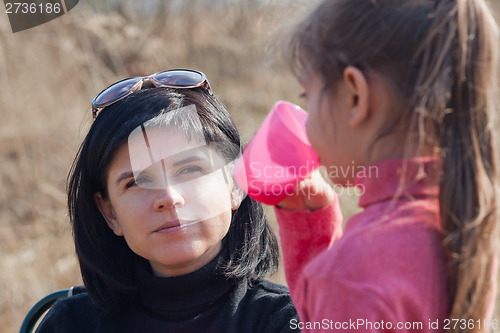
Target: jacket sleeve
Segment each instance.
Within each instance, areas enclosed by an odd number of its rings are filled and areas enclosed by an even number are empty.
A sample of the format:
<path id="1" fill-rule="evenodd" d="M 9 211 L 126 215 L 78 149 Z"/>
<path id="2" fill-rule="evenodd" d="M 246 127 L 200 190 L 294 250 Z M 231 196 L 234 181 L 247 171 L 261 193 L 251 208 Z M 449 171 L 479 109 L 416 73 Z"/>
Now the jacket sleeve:
<path id="1" fill-rule="evenodd" d="M 304 268 L 310 261 L 320 253 L 330 248 L 335 241 L 342 236 L 342 223 L 343 219 L 337 195 L 334 200 L 328 207 L 314 211 L 288 211 L 275 207 L 275 211 L 279 227 L 279 233 L 284 262 L 285 274 L 290 292 L 294 302 L 298 302 L 298 284 L 301 279 Z M 301 307 L 296 304 L 299 309 Z"/>

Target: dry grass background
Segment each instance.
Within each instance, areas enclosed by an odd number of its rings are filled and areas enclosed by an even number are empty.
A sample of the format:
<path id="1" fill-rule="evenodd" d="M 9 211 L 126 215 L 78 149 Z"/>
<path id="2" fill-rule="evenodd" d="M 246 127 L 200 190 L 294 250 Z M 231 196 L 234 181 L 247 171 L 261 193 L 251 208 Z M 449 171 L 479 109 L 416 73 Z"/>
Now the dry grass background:
<path id="1" fill-rule="evenodd" d="M 154 15 L 143 16 L 127 6 L 95 7 L 98 1 L 89 1 L 94 7 L 81 3 L 67 15 L 36 28 L 13 34 L 10 29 L 6 15 L 0 13 L 0 333 L 17 331 L 24 316 L 35 302 L 50 292 L 81 283 L 66 210 L 65 179 L 77 148 L 91 123 L 90 101 L 102 88 L 123 77 L 147 74 L 169 68 L 196 68 L 206 73 L 216 94 L 227 105 L 245 140 L 249 140 L 270 107 L 279 98 L 301 104 L 298 95 L 302 92 L 294 79 L 279 63 L 273 61 L 274 29 L 297 8 L 277 1 L 217 1 L 218 6 L 208 6 L 197 0 L 185 0 L 175 4 L 164 0 Z M 356 198 L 343 196 L 342 201 L 345 214 L 349 217 L 356 209 Z M 283 273 L 279 272 L 273 279 L 284 283 Z"/>

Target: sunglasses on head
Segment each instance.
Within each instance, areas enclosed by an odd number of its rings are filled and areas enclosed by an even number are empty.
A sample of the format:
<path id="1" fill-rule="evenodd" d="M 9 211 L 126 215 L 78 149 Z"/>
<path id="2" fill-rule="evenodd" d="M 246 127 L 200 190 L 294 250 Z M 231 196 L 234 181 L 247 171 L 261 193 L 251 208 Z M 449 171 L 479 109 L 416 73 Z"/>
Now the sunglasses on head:
<path id="1" fill-rule="evenodd" d="M 127 78 L 117 82 L 111 85 L 99 93 L 92 101 L 92 111 L 93 119 L 96 119 L 99 110 L 116 102 L 136 91 L 141 90 L 144 86 L 152 85 L 157 88 L 163 87 L 177 89 L 185 89 L 203 87 L 211 94 L 212 93 L 210 85 L 204 73 L 199 71 L 184 69 L 173 69 L 155 73 L 148 76 Z"/>

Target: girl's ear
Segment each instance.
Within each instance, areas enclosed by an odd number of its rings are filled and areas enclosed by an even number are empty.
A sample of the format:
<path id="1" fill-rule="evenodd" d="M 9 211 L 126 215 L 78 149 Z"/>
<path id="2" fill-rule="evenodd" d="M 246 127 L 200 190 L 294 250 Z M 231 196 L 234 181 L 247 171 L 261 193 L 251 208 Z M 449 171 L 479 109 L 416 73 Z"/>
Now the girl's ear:
<path id="1" fill-rule="evenodd" d="M 349 65 L 344 71 L 344 79 L 349 95 L 348 106 L 350 110 L 349 121 L 349 126 L 352 128 L 356 127 L 363 123 L 369 117 L 369 88 L 367 79 L 363 72 L 357 68 Z"/>
<path id="2" fill-rule="evenodd" d="M 107 223 L 110 229 L 118 236 L 123 236 L 123 232 L 120 225 L 118 221 L 110 200 L 102 197 L 101 193 L 97 192 L 93 194 L 96 204 Z"/>

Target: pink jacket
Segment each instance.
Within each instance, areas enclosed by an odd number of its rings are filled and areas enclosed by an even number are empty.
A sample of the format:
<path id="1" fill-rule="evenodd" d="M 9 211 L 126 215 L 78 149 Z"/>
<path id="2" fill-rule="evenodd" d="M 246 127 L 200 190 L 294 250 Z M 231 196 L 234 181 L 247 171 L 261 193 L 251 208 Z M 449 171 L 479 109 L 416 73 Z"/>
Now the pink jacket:
<path id="1" fill-rule="evenodd" d="M 406 182 L 401 187 L 400 176 L 404 165 L 402 160 L 388 160 L 372 166 L 370 175 L 359 172 L 355 182 L 362 192 L 359 203 L 364 210 L 348 220 L 342 233 L 342 216 L 337 199 L 329 206 L 319 211 L 287 211 L 276 208 L 285 267 L 285 271 L 292 298 L 297 308 L 301 322 L 290 323 L 292 328 L 300 328 L 304 332 L 442 332 L 449 312 L 446 265 L 446 256 L 441 244 L 438 192 L 437 170 L 438 162 L 425 158 L 410 159 L 406 168 Z"/>

